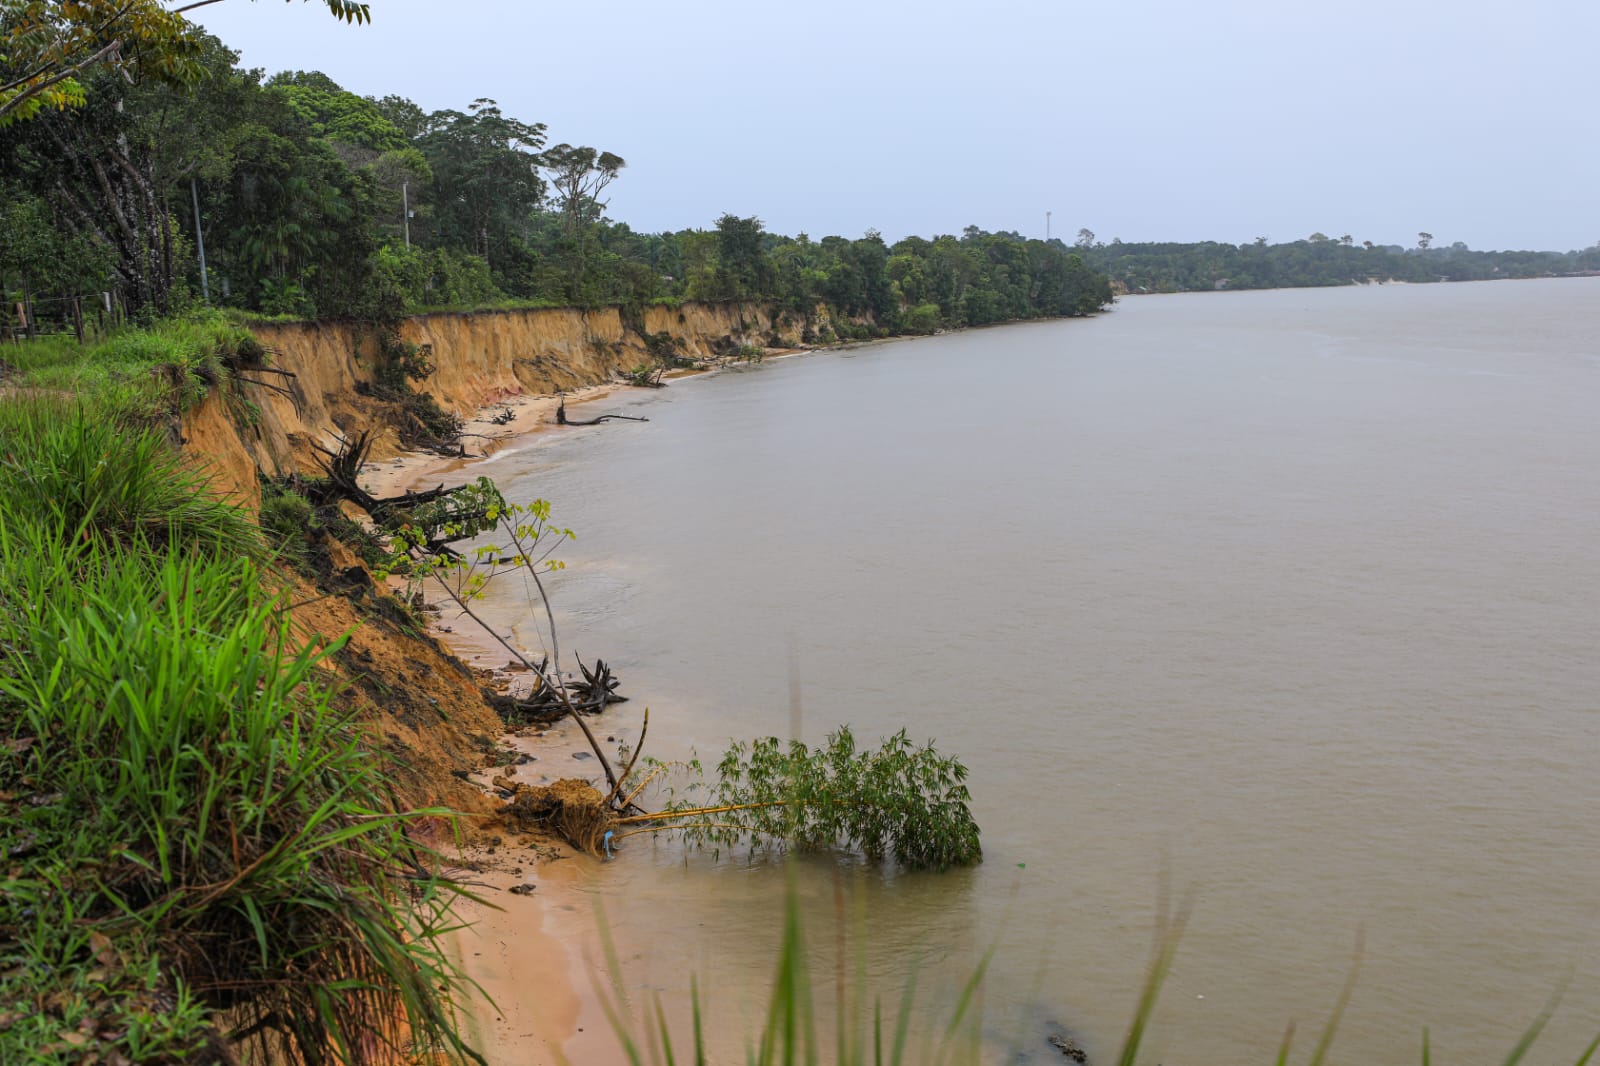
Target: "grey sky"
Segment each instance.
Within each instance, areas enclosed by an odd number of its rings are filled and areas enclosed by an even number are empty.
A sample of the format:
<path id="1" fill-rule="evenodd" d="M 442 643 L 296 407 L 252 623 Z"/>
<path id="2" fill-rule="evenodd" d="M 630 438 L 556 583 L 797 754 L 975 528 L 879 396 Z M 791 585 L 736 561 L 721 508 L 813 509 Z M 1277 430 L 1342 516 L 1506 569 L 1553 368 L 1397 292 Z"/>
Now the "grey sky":
<path id="1" fill-rule="evenodd" d="M 958 231 L 967 224 L 1042 236 L 1048 209 L 1058 237 L 1088 226 L 1103 240 L 1291 240 L 1314 232 L 1411 245 L 1419 229 L 1478 248 L 1574 249 L 1600 241 L 1600 140 L 1592 87 L 1600 8 L 1596 0 L 1261 0 L 1100 0 L 1082 2 L 821 0 L 784 5 L 701 0 L 553 4 L 470 0 L 371 0 L 373 25 L 347 28 L 317 4 L 229 1 L 195 13 L 252 67 L 322 70 L 353 92 L 406 95 L 429 111 L 493 97 L 510 116 L 548 123 L 551 140 L 590 144 L 622 154 L 630 165 L 611 190 L 611 216 L 646 231 L 709 226 L 722 211 L 760 215 L 772 231 L 855 236 L 874 226 L 888 237 Z"/>

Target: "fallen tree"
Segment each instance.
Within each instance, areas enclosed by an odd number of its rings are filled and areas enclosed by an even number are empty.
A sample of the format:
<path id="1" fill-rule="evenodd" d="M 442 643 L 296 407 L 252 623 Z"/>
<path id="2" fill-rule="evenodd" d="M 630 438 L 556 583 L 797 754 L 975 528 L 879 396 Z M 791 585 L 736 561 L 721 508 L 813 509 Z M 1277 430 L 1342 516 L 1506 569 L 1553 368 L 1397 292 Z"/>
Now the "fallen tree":
<path id="1" fill-rule="evenodd" d="M 732 744 L 716 769 L 716 781 L 708 786 L 697 764 L 648 762 L 636 776 L 634 769 L 649 725 L 646 712 L 644 732 L 624 774 L 605 795 L 581 782 L 559 781 L 549 786 L 531 786 L 498 776 L 493 785 L 510 793 L 509 807 L 516 817 L 547 822 L 573 845 L 592 854 L 609 854 L 623 839 L 642 834 L 675 833 L 692 846 L 711 849 L 718 857 L 724 849 L 854 850 L 875 861 L 890 859 L 908 869 L 941 869 L 980 862 L 979 830 L 970 813 L 965 766 L 928 745 L 916 746 L 902 729 L 872 750 L 859 750 L 851 729 L 842 726 L 817 748 L 772 737 Z M 639 797 L 672 776 L 688 779 L 686 792 L 704 799 L 672 800 L 653 812 L 639 806 Z"/>
<path id="2" fill-rule="evenodd" d="M 646 422 L 648 418 L 615 414 L 602 415 L 592 419 L 580 420 L 569 419 L 566 414 L 564 396 L 558 405 L 556 416 L 556 424 L 567 426 L 585 426 L 596 425 L 609 420 L 626 420 Z"/>
<path id="3" fill-rule="evenodd" d="M 620 700 L 615 679 L 603 660 L 577 664 L 583 680 L 568 680 L 559 669 L 561 643 L 543 576 L 565 567 L 553 554 L 574 535 L 552 521 L 549 502 L 510 503 L 487 477 L 460 486 L 379 499 L 361 489 L 355 479 L 370 442 L 360 435 L 327 457 L 327 492 L 364 508 L 388 538 L 389 564 L 377 577 L 402 576 L 413 594 L 429 583 L 534 677 L 531 694 L 508 701 L 508 709 L 552 721 L 574 719 L 604 773 L 605 792 L 583 781 L 534 786 L 498 776 L 493 785 L 509 794 L 508 813 L 514 818 L 547 822 L 581 851 L 607 855 L 619 841 L 640 834 L 669 832 L 717 854 L 736 847 L 856 850 L 873 860 L 891 859 L 906 868 L 943 868 L 980 862 L 979 830 L 970 813 L 965 766 L 928 745 L 916 746 L 903 729 L 870 750 L 859 750 L 851 729 L 842 726 L 818 748 L 770 737 L 732 744 L 717 766 L 715 781 L 706 781 L 698 765 L 640 760 L 649 721 L 619 774 L 585 718 Z M 482 617 L 475 604 L 496 580 L 515 571 L 529 580 L 544 618 L 549 653 L 535 660 Z M 669 800 L 652 811 L 641 804 L 647 796 L 669 795 L 659 785 L 673 781 Z"/>

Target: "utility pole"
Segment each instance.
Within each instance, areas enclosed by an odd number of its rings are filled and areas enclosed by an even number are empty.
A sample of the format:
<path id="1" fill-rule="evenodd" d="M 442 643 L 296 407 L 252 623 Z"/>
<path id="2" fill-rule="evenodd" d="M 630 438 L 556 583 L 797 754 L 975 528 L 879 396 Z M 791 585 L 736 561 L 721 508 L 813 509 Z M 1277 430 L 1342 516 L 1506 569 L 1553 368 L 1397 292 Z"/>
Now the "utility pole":
<path id="1" fill-rule="evenodd" d="M 410 250 L 409 227 L 409 220 L 410 214 L 408 200 L 408 181 L 402 180 L 403 220 L 405 243 L 406 250 Z"/>
<path id="2" fill-rule="evenodd" d="M 1046 220 L 1047 224 L 1046 231 L 1046 241 L 1048 242 L 1051 237 L 1051 220 L 1052 212 L 1048 210 L 1046 212 Z"/>
<path id="3" fill-rule="evenodd" d="M 197 189 L 195 179 L 191 176 L 191 190 L 200 269 L 201 275 L 203 300 L 209 305 L 209 294 L 207 269 Z"/>

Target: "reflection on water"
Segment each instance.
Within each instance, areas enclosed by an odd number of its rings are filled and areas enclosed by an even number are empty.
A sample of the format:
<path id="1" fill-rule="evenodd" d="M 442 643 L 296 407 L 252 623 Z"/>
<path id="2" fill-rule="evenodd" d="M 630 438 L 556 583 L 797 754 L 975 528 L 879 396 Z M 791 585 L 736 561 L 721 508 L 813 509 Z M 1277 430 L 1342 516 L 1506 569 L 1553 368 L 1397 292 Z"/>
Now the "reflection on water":
<path id="1" fill-rule="evenodd" d="M 727 738 L 788 733 L 788 661 L 798 659 L 807 739 L 847 721 L 865 738 L 907 728 L 968 762 L 987 855 L 981 868 L 940 876 L 849 870 L 846 913 L 865 908 L 864 965 L 890 999 L 913 970 L 925 989 L 955 987 L 994 944 L 985 1007 L 995 1043 L 1048 1062 L 1042 1022 L 1070 1025 L 1101 1060 L 1113 1054 L 1136 998 L 1162 868 L 1196 893 L 1196 912 L 1157 1018 L 1149 1062 L 1270 1062 L 1286 1021 L 1314 1030 L 1335 998 L 1358 928 L 1365 928 L 1365 966 L 1336 1049 L 1345 1061 L 1410 1059 L 1427 1024 L 1443 1062 L 1502 1054 L 1565 976 L 1576 973 L 1545 1050 L 1571 1061 L 1600 1024 L 1600 955 L 1593 940 L 1600 880 L 1596 619 L 1598 611 L 1600 282 L 1560 281 L 1133 298 L 1094 321 L 1016 326 L 809 356 L 614 399 L 652 420 L 579 431 L 502 461 L 496 473 L 516 496 L 545 495 L 578 534 L 554 593 L 568 647 L 612 661 L 634 701 L 611 713 L 627 737 L 648 703 L 654 755 L 718 754 Z M 696 971 L 737 1059 L 744 1008 L 766 995 L 785 875 L 771 864 L 686 856 L 665 840 L 641 836 L 593 885 L 623 947 L 628 984 L 681 1005 Z M 836 916 L 833 863 L 806 863 L 799 883 L 826 980 Z M 494 605 L 508 624 L 519 609 L 510 597 Z"/>

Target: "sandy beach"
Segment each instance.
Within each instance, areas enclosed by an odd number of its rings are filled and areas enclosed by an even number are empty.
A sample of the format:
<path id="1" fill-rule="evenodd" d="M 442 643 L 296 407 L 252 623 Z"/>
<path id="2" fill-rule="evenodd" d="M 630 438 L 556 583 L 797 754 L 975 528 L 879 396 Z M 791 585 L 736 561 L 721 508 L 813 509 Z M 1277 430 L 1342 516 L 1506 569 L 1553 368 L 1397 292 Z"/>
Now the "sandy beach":
<path id="1" fill-rule="evenodd" d="M 504 448 L 509 442 L 534 440 L 557 429 L 556 412 L 564 398 L 569 409 L 579 409 L 574 418 L 594 417 L 607 412 L 581 410 L 584 406 L 635 386 L 615 379 L 557 395 L 526 395 L 509 398 L 481 409 L 465 421 L 463 436 L 467 457 L 450 457 L 428 452 L 407 452 L 393 459 L 369 464 L 361 473 L 363 487 L 376 496 L 383 497 L 428 488 L 442 481 L 465 480 L 458 475 Z M 773 349 L 763 357 L 765 362 L 823 351 L 854 349 L 883 341 L 863 341 L 822 349 Z M 664 382 L 682 382 L 720 373 L 726 366 L 675 370 L 664 375 Z M 494 421 L 510 410 L 512 419 L 499 425 Z"/>
<path id="2" fill-rule="evenodd" d="M 505 832 L 497 844 L 475 846 L 462 857 L 467 866 L 462 876 L 480 901 L 462 901 L 456 910 L 464 928 L 454 934 L 455 950 L 464 972 L 485 994 L 472 1002 L 462 1032 L 491 1066 L 605 1066 L 626 1061 L 601 1006 L 597 982 L 604 980 L 603 956 L 587 885 L 600 861 L 564 845 Z M 557 409 L 564 397 L 534 395 L 511 398 L 478 411 L 465 423 L 466 458 L 416 452 L 368 465 L 361 473 L 362 486 L 379 498 L 465 480 L 473 467 L 514 442 L 528 443 L 553 434 Z M 562 777 L 601 778 L 579 729 L 571 721 L 503 736 L 501 742 L 519 754 L 513 764 L 480 770 L 471 778 L 487 790 L 496 773 L 535 784 Z M 510 664 L 505 649 L 487 635 L 447 614 L 431 630 L 463 661 L 480 670 L 501 671 Z M 566 393 L 564 398 L 572 417 L 593 417 L 605 411 L 581 409 L 631 386 L 614 381 Z M 616 746 L 632 738 L 633 728 L 619 721 L 596 728 L 614 760 Z M 675 379 L 703 376 L 716 370 L 679 372 Z M 509 409 L 511 420 L 495 423 Z"/>
<path id="3" fill-rule="evenodd" d="M 443 480 L 455 480 L 453 476 L 492 455 L 511 441 L 531 438 L 558 428 L 554 420 L 563 396 L 530 395 L 512 398 L 479 410 L 465 422 L 463 442 L 468 452 L 466 457 L 450 457 L 428 452 L 409 452 L 390 460 L 372 463 L 362 470 L 362 486 L 377 496 L 384 497 L 429 487 Z M 564 396 L 568 408 L 579 408 L 629 386 L 619 383 L 604 383 L 573 391 Z M 509 422 L 498 424 L 494 420 L 509 410 L 513 416 Z"/>

